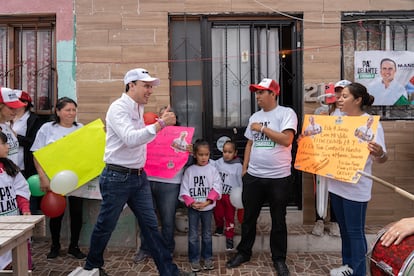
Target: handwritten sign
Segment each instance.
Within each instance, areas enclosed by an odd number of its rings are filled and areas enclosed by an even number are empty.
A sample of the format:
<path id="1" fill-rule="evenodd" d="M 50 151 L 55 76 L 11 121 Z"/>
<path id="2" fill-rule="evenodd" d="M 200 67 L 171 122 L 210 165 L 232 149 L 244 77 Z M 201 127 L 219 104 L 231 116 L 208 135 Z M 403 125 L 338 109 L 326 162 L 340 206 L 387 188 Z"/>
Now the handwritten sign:
<path id="1" fill-rule="evenodd" d="M 305 115 L 302 134 L 303 138 L 299 140 L 297 153 L 294 167 L 299 170 L 332 178 L 345 182 L 356 183 L 361 176 L 356 172 L 363 169 L 369 154 L 367 143 L 375 139 L 376 130 L 378 126 L 379 116 L 336 116 L 314 115 Z"/>
<path id="2" fill-rule="evenodd" d="M 105 165 L 103 160 L 105 144 L 105 135 L 103 122 L 99 119 L 90 123 L 62 138 L 34 152 L 35 157 L 51 180 L 56 173 L 65 170 L 71 170 L 77 174 L 79 181 L 76 188 L 80 187 L 100 174 Z"/>
<path id="3" fill-rule="evenodd" d="M 160 131 L 152 142 L 147 145 L 147 159 L 144 167 L 146 172 L 150 176 L 154 176 L 164 178 L 172 178 L 183 168 L 187 161 L 189 153 L 188 149 L 191 144 L 193 133 L 194 135 L 194 128 L 190 127 L 173 126 L 169 126 Z"/>

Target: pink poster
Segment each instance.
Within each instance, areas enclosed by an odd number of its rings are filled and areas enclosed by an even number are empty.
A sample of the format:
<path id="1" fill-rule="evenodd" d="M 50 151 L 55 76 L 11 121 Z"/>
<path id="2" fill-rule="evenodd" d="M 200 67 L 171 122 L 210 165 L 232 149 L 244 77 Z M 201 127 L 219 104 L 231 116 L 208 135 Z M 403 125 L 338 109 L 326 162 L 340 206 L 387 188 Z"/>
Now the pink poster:
<path id="1" fill-rule="evenodd" d="M 189 152 L 188 150 L 190 146 L 194 132 L 194 128 L 190 127 L 170 126 L 160 131 L 152 142 L 147 145 L 147 159 L 145 167 L 144 166 L 147 175 L 156 177 L 167 178 L 173 178 L 183 167 L 186 163 L 188 158 Z"/>

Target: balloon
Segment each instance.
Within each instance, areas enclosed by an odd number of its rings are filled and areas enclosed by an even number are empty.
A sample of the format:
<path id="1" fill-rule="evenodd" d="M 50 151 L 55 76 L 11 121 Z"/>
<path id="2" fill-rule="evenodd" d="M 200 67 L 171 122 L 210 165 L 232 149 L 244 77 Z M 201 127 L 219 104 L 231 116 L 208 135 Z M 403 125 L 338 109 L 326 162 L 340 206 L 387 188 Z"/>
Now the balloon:
<path id="1" fill-rule="evenodd" d="M 157 122 L 156 119 L 158 119 L 158 115 L 156 113 L 152 112 L 147 112 L 143 114 L 143 117 L 145 125 L 148 125 L 153 124 Z"/>
<path id="2" fill-rule="evenodd" d="M 242 187 L 233 187 L 230 194 L 230 201 L 233 206 L 239 209 L 243 209 L 242 196 Z"/>
<path id="3" fill-rule="evenodd" d="M 64 196 L 57 194 L 53 192 L 49 191 L 43 197 L 41 201 L 40 207 L 43 213 L 47 216 L 51 218 L 57 217 L 63 214 L 65 210 L 66 206 L 66 200 Z"/>
<path id="4" fill-rule="evenodd" d="M 41 190 L 40 186 L 40 182 L 39 175 L 37 174 L 30 176 L 27 180 L 31 194 L 31 195 L 36 196 L 43 196 L 45 193 Z"/>
<path id="5" fill-rule="evenodd" d="M 242 223 L 243 223 L 244 211 L 244 209 L 238 209 L 237 212 L 237 217 L 239 222 Z"/>
<path id="6" fill-rule="evenodd" d="M 75 190 L 76 187 L 78 183 L 78 177 L 73 171 L 69 170 L 63 170 L 54 175 L 50 182 L 50 189 L 54 192 L 58 194 L 66 194 L 74 190 Z"/>

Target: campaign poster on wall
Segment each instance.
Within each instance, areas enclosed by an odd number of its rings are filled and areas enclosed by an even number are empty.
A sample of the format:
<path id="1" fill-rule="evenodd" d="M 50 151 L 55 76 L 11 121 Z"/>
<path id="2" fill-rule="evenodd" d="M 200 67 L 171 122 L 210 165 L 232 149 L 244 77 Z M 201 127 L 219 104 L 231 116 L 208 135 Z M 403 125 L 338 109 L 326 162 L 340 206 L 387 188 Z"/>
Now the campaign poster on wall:
<path id="1" fill-rule="evenodd" d="M 408 51 L 355 51 L 355 81 L 365 85 L 369 93 L 375 97 L 373 105 L 381 106 L 404 105 L 414 105 L 414 52 Z"/>
<path id="2" fill-rule="evenodd" d="M 302 135 L 298 142 L 298 148 L 294 166 L 296 169 L 350 183 L 356 183 L 360 177 L 358 170 L 363 170 L 369 154 L 367 143 L 374 140 L 379 120 L 379 116 L 342 116 L 312 115 L 306 114 L 304 120 Z"/>

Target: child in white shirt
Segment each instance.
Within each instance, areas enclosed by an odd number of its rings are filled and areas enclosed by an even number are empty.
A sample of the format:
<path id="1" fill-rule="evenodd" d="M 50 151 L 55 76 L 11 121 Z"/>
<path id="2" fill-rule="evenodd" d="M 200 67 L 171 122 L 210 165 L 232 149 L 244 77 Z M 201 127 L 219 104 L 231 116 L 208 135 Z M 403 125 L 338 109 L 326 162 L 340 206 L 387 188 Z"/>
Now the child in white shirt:
<path id="1" fill-rule="evenodd" d="M 197 140 L 193 146 L 196 163 L 187 168 L 184 174 L 182 183 L 180 188 L 179 199 L 184 202 L 188 209 L 189 226 L 188 239 L 188 255 L 192 271 L 197 272 L 201 270 L 200 259 L 200 255 L 204 262 L 203 269 L 210 270 L 214 269 L 212 250 L 212 239 L 211 226 L 213 209 L 217 200 L 221 198 L 222 186 L 219 174 L 215 166 L 209 163 L 210 149 L 208 142 L 201 140 Z M 201 221 L 201 255 L 200 252 L 200 244 L 198 230 Z"/>

